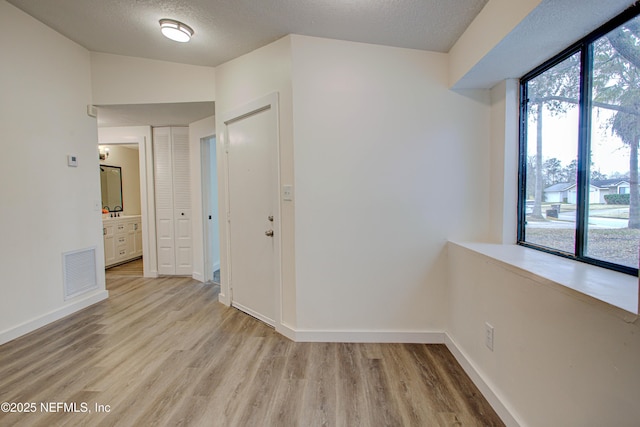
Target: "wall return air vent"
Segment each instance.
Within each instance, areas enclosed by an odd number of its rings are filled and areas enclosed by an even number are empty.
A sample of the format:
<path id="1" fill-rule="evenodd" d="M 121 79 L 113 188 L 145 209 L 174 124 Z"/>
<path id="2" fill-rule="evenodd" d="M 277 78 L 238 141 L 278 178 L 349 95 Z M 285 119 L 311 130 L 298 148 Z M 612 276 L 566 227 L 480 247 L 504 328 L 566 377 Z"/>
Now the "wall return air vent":
<path id="1" fill-rule="evenodd" d="M 64 299 L 67 300 L 97 288 L 96 252 L 95 247 L 85 249 L 63 253 L 64 295 Z"/>

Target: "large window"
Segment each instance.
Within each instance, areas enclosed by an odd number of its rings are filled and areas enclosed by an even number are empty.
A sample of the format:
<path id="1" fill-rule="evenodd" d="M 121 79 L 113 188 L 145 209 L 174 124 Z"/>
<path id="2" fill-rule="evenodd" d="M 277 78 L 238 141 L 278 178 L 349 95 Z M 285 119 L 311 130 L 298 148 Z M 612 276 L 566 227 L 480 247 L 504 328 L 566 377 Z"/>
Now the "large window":
<path id="1" fill-rule="evenodd" d="M 524 76 L 521 80 L 521 130 L 518 240 L 520 244 L 631 274 L 638 275 L 640 243 L 640 211 L 638 177 L 638 147 L 640 138 L 640 5 L 636 5 L 564 52 Z"/>

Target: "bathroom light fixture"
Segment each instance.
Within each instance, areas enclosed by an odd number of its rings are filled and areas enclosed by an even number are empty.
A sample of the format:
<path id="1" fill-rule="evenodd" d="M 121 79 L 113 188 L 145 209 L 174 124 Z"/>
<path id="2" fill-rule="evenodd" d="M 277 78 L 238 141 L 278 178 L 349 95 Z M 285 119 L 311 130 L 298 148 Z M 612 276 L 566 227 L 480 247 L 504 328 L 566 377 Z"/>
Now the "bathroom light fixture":
<path id="1" fill-rule="evenodd" d="M 166 37 L 170 39 L 175 41 L 184 43 L 190 40 L 194 33 L 193 29 L 185 24 L 175 20 L 169 19 L 162 19 L 159 21 L 160 25 L 162 34 Z"/>
<path id="2" fill-rule="evenodd" d="M 111 150 L 107 147 L 105 148 L 100 148 L 99 151 L 99 158 L 100 160 L 104 160 L 108 159 L 110 151 Z"/>

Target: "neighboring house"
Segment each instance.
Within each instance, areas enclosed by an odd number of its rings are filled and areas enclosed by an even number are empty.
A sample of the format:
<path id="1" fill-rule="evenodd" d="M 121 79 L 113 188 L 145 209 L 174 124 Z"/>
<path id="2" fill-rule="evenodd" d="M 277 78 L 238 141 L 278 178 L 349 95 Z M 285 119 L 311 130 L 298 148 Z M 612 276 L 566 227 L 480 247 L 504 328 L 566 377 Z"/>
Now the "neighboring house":
<path id="1" fill-rule="evenodd" d="M 564 202 L 568 202 L 568 193 L 569 189 L 573 187 L 575 188 L 575 184 L 565 183 L 558 183 L 544 189 L 544 199 L 546 202 L 559 203 Z"/>
<path id="2" fill-rule="evenodd" d="M 630 189 L 629 178 L 620 178 L 600 180 L 591 180 L 590 187 L 589 203 L 592 204 L 606 203 L 604 196 L 610 194 L 628 194 Z M 575 204 L 577 199 L 576 183 L 558 183 L 548 187 L 544 190 L 546 202 L 561 202 Z"/>

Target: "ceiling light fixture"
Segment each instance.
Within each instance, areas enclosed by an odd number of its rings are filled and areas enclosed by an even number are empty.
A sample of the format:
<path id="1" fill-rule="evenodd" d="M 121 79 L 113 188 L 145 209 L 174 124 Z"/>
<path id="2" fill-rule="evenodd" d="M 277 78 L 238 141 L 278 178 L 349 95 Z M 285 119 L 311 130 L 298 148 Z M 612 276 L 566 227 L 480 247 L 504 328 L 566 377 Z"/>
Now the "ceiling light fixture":
<path id="1" fill-rule="evenodd" d="M 107 147 L 104 148 L 100 147 L 99 150 L 99 158 L 100 160 L 104 160 L 108 159 L 110 153 L 110 149 Z"/>
<path id="2" fill-rule="evenodd" d="M 159 21 L 160 25 L 162 34 L 166 37 L 170 39 L 175 41 L 184 43 L 190 40 L 194 33 L 193 29 L 185 24 L 175 20 L 169 19 L 162 19 Z"/>

